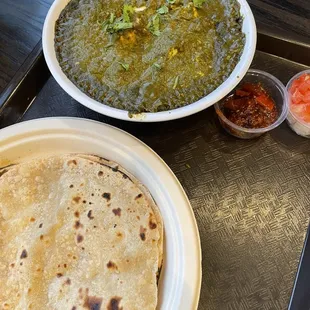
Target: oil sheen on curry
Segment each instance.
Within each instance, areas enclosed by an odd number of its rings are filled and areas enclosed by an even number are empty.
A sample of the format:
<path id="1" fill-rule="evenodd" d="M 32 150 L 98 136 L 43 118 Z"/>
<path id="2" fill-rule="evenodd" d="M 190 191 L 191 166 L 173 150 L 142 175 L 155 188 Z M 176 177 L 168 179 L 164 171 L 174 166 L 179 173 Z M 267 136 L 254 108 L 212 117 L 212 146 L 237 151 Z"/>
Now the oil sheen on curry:
<path id="1" fill-rule="evenodd" d="M 79 89 L 92 98 L 107 105 L 133 113 L 166 111 L 190 104 L 209 94 L 225 81 L 238 63 L 245 44 L 245 36 L 242 32 L 242 18 L 237 0 L 178 0 L 158 1 L 84 0 L 71 0 L 60 15 L 55 27 L 55 46 L 57 58 L 64 73 Z"/>

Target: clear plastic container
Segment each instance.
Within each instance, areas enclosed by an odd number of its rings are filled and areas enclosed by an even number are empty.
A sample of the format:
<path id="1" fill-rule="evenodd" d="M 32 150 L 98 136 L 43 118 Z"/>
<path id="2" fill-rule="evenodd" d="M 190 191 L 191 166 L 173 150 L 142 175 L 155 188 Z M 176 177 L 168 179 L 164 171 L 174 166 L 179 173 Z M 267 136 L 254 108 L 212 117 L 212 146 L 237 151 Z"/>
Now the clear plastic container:
<path id="1" fill-rule="evenodd" d="M 224 103 L 225 99 L 215 104 L 215 109 L 218 116 L 220 122 L 222 126 L 227 132 L 236 137 L 244 139 L 250 139 L 258 137 L 267 132 L 274 129 L 280 125 L 286 118 L 288 113 L 288 94 L 286 89 L 282 82 L 275 77 L 270 74 L 260 70 L 251 69 L 247 73 L 244 78 L 240 83 L 228 96 L 234 93 L 235 90 L 241 85 L 246 82 L 255 84 L 260 83 L 264 89 L 265 89 L 275 102 L 276 105 L 279 112 L 279 116 L 277 120 L 271 125 L 267 127 L 263 128 L 255 129 L 244 128 L 237 125 L 228 120 L 224 115 L 222 111 L 222 107 Z"/>
<path id="2" fill-rule="evenodd" d="M 310 123 L 307 123 L 301 119 L 291 111 L 290 107 L 291 105 L 291 101 L 289 93 L 289 91 L 294 81 L 295 80 L 304 74 L 310 74 L 310 69 L 299 73 L 293 77 L 292 78 L 288 83 L 286 87 L 288 92 L 289 102 L 289 110 L 287 118 L 287 122 L 293 131 L 297 133 L 299 135 L 308 138 L 310 138 Z"/>

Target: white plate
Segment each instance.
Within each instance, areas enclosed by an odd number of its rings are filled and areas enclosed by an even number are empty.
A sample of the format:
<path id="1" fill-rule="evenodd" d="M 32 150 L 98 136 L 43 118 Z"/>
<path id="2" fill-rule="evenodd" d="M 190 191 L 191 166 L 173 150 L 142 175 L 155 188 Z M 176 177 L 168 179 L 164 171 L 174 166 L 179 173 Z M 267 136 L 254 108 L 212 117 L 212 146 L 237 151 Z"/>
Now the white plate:
<path id="1" fill-rule="evenodd" d="M 179 182 L 171 170 L 157 154 L 139 140 L 125 132 L 118 129 L 98 122 L 73 118 L 47 118 L 20 123 L 6 128 L 0 131 L 0 167 L 14 162 L 18 162 L 41 154 L 73 152 L 95 154 L 117 162 L 134 175 L 149 189 L 160 209 L 164 221 L 165 233 L 164 265 L 159 287 L 159 309 L 172 310 L 188 310 L 197 308 L 199 299 L 201 282 L 201 253 L 199 233 L 193 212 L 187 197 Z"/>
<path id="2" fill-rule="evenodd" d="M 99 102 L 89 97 L 75 86 L 66 76 L 61 69 L 57 60 L 54 46 L 55 28 L 55 24 L 61 12 L 70 0 L 55 0 L 48 13 L 45 20 L 42 37 L 42 41 L 44 54 L 47 64 L 53 76 L 60 86 L 73 98 L 83 105 L 101 114 L 120 119 L 139 122 L 156 122 L 176 119 L 191 115 L 209 107 L 219 101 L 235 88 L 244 76 L 249 68 L 255 54 L 257 35 L 255 21 L 251 10 L 246 0 L 238 0 L 240 7 L 240 12 L 244 19 L 242 30 L 246 37 L 245 46 L 239 62 L 227 80 L 211 93 L 199 100 L 186 106 L 172 110 L 154 113 L 145 113 L 141 114 L 137 117 L 130 118 L 127 111 L 110 107 Z"/>

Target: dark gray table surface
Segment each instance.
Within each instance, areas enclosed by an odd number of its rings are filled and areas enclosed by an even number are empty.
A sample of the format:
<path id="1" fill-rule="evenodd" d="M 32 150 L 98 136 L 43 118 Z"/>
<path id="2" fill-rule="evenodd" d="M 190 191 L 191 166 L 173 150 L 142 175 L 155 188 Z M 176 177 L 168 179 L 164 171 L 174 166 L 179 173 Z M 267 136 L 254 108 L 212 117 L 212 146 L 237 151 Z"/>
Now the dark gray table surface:
<path id="1" fill-rule="evenodd" d="M 44 20 L 50 6 L 53 2 L 53 0 L 1 0 L 0 3 L 0 94 L 9 83 L 35 46 L 41 38 L 41 34 Z"/>
<path id="2" fill-rule="evenodd" d="M 179 120 L 164 123 L 146 124 L 121 121 L 100 115 L 82 106 L 66 94 L 51 77 L 24 116 L 22 120 L 53 116 L 72 116 L 93 119 L 119 127 L 135 135 L 155 150 L 172 169 L 180 181 L 189 198 L 197 220 L 201 238 L 203 272 L 201 294 L 199 309 L 218 310 L 287 309 L 310 216 L 310 145 L 309 140 L 296 136 L 284 123 L 277 129 L 255 140 L 243 141 L 227 135 L 220 127 L 212 107 L 195 115 Z M 286 83 L 294 74 L 304 69 L 304 66 L 257 51 L 253 67 L 268 71 Z"/>

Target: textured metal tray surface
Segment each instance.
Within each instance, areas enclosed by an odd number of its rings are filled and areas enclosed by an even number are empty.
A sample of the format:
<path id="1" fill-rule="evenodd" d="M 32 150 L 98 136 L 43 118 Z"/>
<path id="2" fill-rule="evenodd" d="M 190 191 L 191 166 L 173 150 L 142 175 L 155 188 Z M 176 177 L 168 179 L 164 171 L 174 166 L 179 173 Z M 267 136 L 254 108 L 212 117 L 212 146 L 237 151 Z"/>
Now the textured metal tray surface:
<path id="1" fill-rule="evenodd" d="M 188 118 L 171 122 L 152 124 L 137 124 L 112 119 L 98 114 L 80 105 L 66 94 L 51 77 L 24 116 L 23 120 L 52 116 L 73 116 L 93 119 L 114 125 L 133 134 L 148 144 L 167 162 L 181 182 L 192 204 L 200 231 L 203 256 L 203 278 L 199 309 L 217 310 L 232 309 L 240 310 L 247 309 L 287 309 L 291 294 L 310 215 L 310 142 L 294 134 L 285 123 L 275 130 L 256 140 L 244 141 L 228 136 L 220 127 L 212 107 Z M 272 73 L 286 83 L 292 76 L 307 67 L 258 51 L 252 66 Z"/>
<path id="2" fill-rule="evenodd" d="M 298 270 L 297 278 L 296 279 L 292 296 L 289 307 L 289 310 L 303 310 L 301 309 L 310 310 L 309 282 L 310 276 L 310 227 L 309 225 L 307 236 L 305 242 L 304 248 L 301 257 L 301 261 Z"/>

